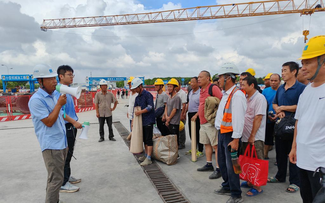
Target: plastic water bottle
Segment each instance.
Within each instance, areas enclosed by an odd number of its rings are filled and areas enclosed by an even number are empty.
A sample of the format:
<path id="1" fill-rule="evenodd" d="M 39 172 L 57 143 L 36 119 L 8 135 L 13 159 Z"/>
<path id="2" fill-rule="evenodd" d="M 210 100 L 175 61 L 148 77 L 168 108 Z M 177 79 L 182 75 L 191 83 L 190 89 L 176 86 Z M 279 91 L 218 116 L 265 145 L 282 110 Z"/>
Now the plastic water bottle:
<path id="1" fill-rule="evenodd" d="M 237 154 L 238 154 L 237 151 L 231 151 L 231 158 L 234 171 L 235 174 L 240 174 L 242 172 L 241 167 L 239 163 L 238 157 Z"/>
<path id="2" fill-rule="evenodd" d="M 321 167 L 320 167 L 318 168 L 317 168 L 314 174 L 315 176 L 315 174 L 319 169 L 320 178 L 320 182 L 322 186 L 322 187 L 318 192 L 315 197 L 313 201 L 313 203 L 325 203 L 325 168 Z"/>

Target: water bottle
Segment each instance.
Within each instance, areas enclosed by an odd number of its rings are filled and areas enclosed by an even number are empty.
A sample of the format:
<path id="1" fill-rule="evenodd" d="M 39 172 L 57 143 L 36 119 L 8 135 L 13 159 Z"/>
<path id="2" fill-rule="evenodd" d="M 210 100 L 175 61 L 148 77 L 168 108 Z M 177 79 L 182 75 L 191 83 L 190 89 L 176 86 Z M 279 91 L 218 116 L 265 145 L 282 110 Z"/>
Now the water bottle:
<path id="1" fill-rule="evenodd" d="M 322 186 L 322 187 L 318 192 L 315 197 L 313 201 L 313 203 L 325 203 L 325 168 L 321 167 L 320 167 L 318 168 L 317 168 L 314 174 L 315 176 L 315 174 L 319 169 L 320 178 L 320 182 Z"/>
<path id="2" fill-rule="evenodd" d="M 235 175 L 236 174 L 240 174 L 242 172 L 240 164 L 239 165 L 238 152 L 236 150 L 232 149 L 231 150 L 231 146 L 228 146 L 228 150 L 229 150 L 231 155 L 231 159 Z"/>

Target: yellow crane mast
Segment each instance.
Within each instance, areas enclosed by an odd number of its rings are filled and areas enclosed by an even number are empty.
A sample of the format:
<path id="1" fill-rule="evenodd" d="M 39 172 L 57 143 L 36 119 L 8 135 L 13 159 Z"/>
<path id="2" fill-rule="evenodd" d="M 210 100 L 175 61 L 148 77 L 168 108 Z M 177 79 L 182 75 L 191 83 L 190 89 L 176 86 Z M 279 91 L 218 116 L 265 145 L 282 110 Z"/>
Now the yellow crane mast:
<path id="1" fill-rule="evenodd" d="M 153 23 L 174 22 L 200 20 L 232 18 L 262 16 L 298 13 L 301 15 L 310 15 L 316 12 L 325 11 L 324 0 L 272 0 L 270 1 L 262 1 L 242 3 L 224 4 L 220 5 L 202 6 L 162 11 L 143 13 L 127 14 L 100 16 L 65 18 L 53 19 L 44 19 L 41 28 L 44 31 L 51 29 L 73 28 L 105 26 L 128 25 Z M 306 42 L 309 30 L 304 30 L 303 33 Z"/>

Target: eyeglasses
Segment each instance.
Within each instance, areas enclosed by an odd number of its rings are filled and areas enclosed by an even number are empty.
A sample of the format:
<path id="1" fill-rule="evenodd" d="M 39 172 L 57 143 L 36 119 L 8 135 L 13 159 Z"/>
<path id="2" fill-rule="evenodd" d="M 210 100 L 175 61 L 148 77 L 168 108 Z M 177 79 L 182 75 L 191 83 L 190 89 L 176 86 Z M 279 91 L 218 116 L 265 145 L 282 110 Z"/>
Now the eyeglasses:
<path id="1" fill-rule="evenodd" d="M 76 77 L 75 76 L 74 74 L 66 74 L 66 76 L 72 77 Z"/>

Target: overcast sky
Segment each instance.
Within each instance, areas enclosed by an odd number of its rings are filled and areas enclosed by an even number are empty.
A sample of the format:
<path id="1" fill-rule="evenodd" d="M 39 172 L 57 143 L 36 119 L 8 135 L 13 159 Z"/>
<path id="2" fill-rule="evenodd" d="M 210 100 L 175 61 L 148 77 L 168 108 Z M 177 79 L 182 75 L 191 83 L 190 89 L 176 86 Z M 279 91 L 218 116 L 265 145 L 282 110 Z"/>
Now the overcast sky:
<path id="1" fill-rule="evenodd" d="M 7 74 L 7 66 L 12 74 L 31 74 L 34 66 L 39 63 L 44 63 L 49 65 L 54 69 L 63 64 L 69 64 L 76 72 L 75 82 L 85 82 L 86 76 L 115 76 L 127 77 L 132 76 L 144 76 L 148 78 L 170 76 L 197 76 L 200 71 L 205 69 L 216 75 L 219 66 L 226 62 L 234 62 L 242 72 L 251 67 L 255 69 L 258 77 L 265 76 L 268 72 L 280 73 L 281 65 L 288 61 L 298 61 L 304 46 L 302 32 L 305 27 L 310 29 L 310 37 L 325 34 L 325 12 L 314 14 L 310 17 L 301 17 L 297 14 L 215 20 L 121 26 L 109 27 L 64 29 L 41 31 L 40 26 L 43 19 L 68 17 L 105 15 L 143 12 L 217 4 L 247 2 L 247 0 L 235 0 L 231 2 L 227 0 L 216 1 L 212 0 L 176 0 L 172 1 L 156 0 L 54 0 L 0 0 L 0 65 L 0 74 Z"/>

